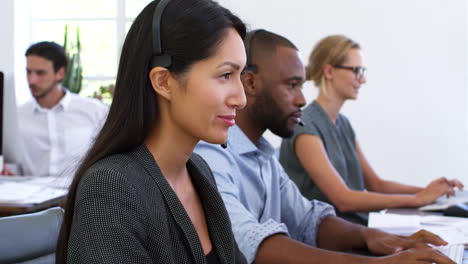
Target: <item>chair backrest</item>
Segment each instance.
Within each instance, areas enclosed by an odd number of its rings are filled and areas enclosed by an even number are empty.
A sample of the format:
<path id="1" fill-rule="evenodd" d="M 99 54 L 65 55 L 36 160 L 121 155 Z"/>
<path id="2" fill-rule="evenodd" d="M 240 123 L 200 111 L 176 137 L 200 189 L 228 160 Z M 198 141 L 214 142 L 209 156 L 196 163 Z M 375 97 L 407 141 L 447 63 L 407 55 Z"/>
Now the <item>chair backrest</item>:
<path id="1" fill-rule="evenodd" d="M 30 260 L 54 253 L 56 246 L 59 232 L 63 217 L 63 209 L 59 207 L 55 207 L 40 212 L 22 215 L 5 217 L 0 218 L 0 263 L 15 263 Z"/>

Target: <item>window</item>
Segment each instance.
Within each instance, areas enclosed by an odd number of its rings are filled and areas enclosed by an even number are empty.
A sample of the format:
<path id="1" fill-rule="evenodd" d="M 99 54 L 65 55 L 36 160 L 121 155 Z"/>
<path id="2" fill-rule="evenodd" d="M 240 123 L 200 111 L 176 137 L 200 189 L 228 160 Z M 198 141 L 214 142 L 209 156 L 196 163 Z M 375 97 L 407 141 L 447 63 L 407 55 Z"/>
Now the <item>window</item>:
<path id="1" fill-rule="evenodd" d="M 145 6 L 152 1 L 148 0 L 30 0 L 31 34 L 30 39 L 32 43 L 43 41 L 53 41 L 63 45 L 65 25 L 68 25 L 69 37 L 75 39 L 77 29 L 79 26 L 80 38 L 82 48 L 81 57 L 83 68 L 83 86 L 81 94 L 89 96 L 102 85 L 114 84 L 117 70 L 120 51 L 125 35 L 134 19 Z"/>

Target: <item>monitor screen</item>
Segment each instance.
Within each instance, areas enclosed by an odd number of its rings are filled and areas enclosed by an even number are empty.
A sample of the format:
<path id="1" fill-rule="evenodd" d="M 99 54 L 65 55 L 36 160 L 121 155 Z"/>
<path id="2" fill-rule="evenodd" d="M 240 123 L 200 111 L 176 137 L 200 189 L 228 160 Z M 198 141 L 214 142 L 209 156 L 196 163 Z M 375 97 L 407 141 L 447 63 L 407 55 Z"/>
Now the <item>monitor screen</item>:
<path id="1" fill-rule="evenodd" d="M 4 89 L 4 76 L 3 72 L 0 71 L 0 156 L 3 155 L 3 107 Z"/>
<path id="2" fill-rule="evenodd" d="M 1 116 L 2 121 L 1 130 L 2 138 L 1 143 L 1 150 L 5 163 L 11 163 L 18 164 L 20 163 L 21 155 L 20 139 L 18 127 L 17 112 L 15 91 L 12 78 L 9 78 L 9 75 L 4 73 L 0 72 L 0 90 L 2 94 L 1 101 L 2 101 L 1 106 L 2 111 Z"/>

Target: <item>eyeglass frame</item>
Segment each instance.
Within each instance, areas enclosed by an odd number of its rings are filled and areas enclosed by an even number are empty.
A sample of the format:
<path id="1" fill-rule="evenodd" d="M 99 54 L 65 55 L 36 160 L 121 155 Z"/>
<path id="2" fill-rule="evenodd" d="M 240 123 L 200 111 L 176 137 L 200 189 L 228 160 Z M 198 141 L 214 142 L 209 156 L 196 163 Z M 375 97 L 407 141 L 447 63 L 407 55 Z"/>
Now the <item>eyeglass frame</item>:
<path id="1" fill-rule="evenodd" d="M 352 71 L 355 75 L 356 80 L 359 80 L 364 77 L 367 70 L 367 68 L 359 66 L 350 66 L 338 65 L 334 65 L 332 66 L 339 69 L 343 69 Z"/>

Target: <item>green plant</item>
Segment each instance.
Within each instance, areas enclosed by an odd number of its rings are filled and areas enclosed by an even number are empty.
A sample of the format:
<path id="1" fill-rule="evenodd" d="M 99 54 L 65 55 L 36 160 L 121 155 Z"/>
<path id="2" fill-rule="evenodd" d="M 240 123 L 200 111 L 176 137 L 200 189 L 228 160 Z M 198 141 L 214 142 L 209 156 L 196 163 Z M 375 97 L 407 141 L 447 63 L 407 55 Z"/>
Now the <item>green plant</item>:
<path id="1" fill-rule="evenodd" d="M 80 57 L 81 51 L 80 34 L 79 27 L 77 27 L 76 32 L 76 40 L 74 41 L 70 40 L 68 33 L 68 25 L 65 25 L 64 44 L 63 44 L 66 54 L 68 58 L 68 65 L 66 73 L 64 78 L 62 84 L 72 92 L 77 94 L 81 91 L 83 75 L 82 74 L 83 71 Z"/>
<path id="2" fill-rule="evenodd" d="M 109 105 L 111 104 L 114 91 L 115 87 L 114 84 L 110 84 L 108 85 L 102 85 L 95 91 L 94 92 L 92 96 L 94 98 L 96 98 L 105 103 Z"/>

